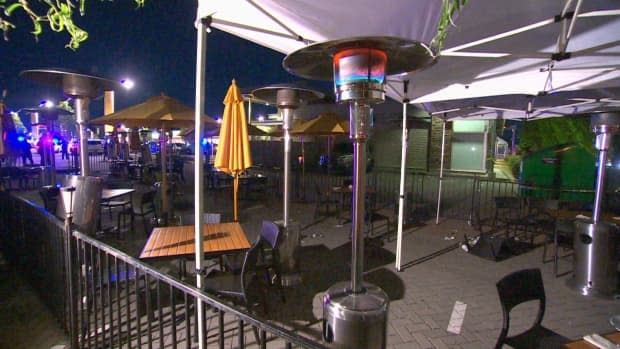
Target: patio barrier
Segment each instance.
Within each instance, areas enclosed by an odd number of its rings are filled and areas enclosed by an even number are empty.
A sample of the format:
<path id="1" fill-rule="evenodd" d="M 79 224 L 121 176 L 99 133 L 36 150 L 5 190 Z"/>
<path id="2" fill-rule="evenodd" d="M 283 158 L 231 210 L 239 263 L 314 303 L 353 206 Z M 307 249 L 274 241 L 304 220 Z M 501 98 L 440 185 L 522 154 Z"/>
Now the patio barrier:
<path id="1" fill-rule="evenodd" d="M 492 219 L 495 211 L 495 203 L 494 198 L 500 196 L 516 196 L 555 199 L 559 199 L 565 201 L 586 203 L 588 197 L 593 196 L 593 190 L 588 189 L 558 188 L 523 185 L 519 182 L 502 179 L 490 178 L 481 174 L 473 174 L 455 173 L 445 175 L 443 179 L 440 213 L 441 218 L 457 219 L 467 221 L 470 225 L 479 226 Z M 438 202 L 439 176 L 435 174 L 423 173 L 407 171 L 405 189 L 407 200 L 406 212 L 414 219 L 424 220 L 435 216 Z M 381 168 L 375 170 L 367 175 L 367 186 L 375 188 L 375 207 L 397 204 L 399 188 L 400 174 L 398 170 Z M 329 175 L 325 173 L 307 172 L 304 176 L 304 186 L 297 182 L 292 183 L 293 198 L 315 201 L 315 192 L 314 187 L 318 186 L 323 189 L 341 185 L 352 177 L 337 175 Z M 270 184 L 277 190 L 281 190 L 281 171 L 263 171 L 268 173 Z"/>
<path id="2" fill-rule="evenodd" d="M 260 338 L 261 348 L 278 347 L 328 348 L 320 342 L 291 331 L 277 324 L 266 321 L 242 308 L 217 299 L 122 252 L 78 231 L 74 231 L 71 236 L 72 260 L 70 273 L 65 272 L 65 235 L 63 223 L 35 203 L 6 192 L 0 192 L 0 216 L 3 222 L 0 226 L 3 252 L 10 263 L 23 272 L 59 321 L 70 334 L 72 314 L 76 324 L 75 337 L 70 339 L 80 348 L 122 347 L 135 348 L 197 348 L 198 331 L 195 310 L 198 302 L 202 303 L 207 310 L 205 336 L 208 346 L 244 348 L 257 345 L 256 337 Z M 67 289 L 68 275 L 72 275 L 75 295 L 71 300 Z M 75 314 L 68 313 L 71 308 L 75 309 Z"/>

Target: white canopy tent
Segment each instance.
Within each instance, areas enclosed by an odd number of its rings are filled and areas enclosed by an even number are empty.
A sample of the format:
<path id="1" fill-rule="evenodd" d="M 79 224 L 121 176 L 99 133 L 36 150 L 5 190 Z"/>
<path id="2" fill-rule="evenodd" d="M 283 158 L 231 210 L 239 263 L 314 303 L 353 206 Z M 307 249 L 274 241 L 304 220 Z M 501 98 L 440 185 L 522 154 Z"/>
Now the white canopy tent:
<path id="1" fill-rule="evenodd" d="M 425 71 L 389 77 L 390 82 L 411 80 L 408 98 L 414 103 L 516 93 L 535 94 L 541 91 L 553 91 L 620 86 L 620 42 L 616 33 L 620 33 L 620 3 L 613 0 L 580 0 L 552 1 L 470 0 L 453 20 L 454 26 L 450 28 L 438 63 Z M 290 53 L 310 43 L 356 36 L 396 36 L 430 43 L 435 34 L 442 1 L 412 0 L 391 0 L 388 5 L 372 0 L 358 0 L 342 2 L 325 0 L 199 0 L 198 18 L 212 17 L 211 26 L 285 54 Z M 390 83 L 387 95 L 399 101 L 403 100 L 401 84 Z"/>
<path id="2" fill-rule="evenodd" d="M 537 95 L 541 92 L 569 91 L 583 89 L 598 89 L 620 85 L 620 3 L 614 0 L 585 1 L 581 0 L 551 1 L 527 0 L 469 0 L 465 7 L 453 18 L 454 26 L 449 28 L 441 57 L 437 63 L 424 71 L 388 77 L 387 95 L 397 100 L 417 103 L 514 94 Z M 204 87 L 203 61 L 205 40 L 202 32 L 208 25 L 285 54 L 290 53 L 311 43 L 357 36 L 395 36 L 430 43 L 436 32 L 442 4 L 441 0 L 392 0 L 387 3 L 371 0 L 333 1 L 327 0 L 199 0 L 197 15 L 199 29 L 197 79 L 197 99 L 201 97 Z M 403 95 L 402 84 L 406 79 L 411 82 L 407 95 Z M 200 200 L 202 193 L 197 191 L 196 200 Z M 525 113 L 514 113 L 523 119 Z M 203 101 L 196 101 L 197 109 Z"/>

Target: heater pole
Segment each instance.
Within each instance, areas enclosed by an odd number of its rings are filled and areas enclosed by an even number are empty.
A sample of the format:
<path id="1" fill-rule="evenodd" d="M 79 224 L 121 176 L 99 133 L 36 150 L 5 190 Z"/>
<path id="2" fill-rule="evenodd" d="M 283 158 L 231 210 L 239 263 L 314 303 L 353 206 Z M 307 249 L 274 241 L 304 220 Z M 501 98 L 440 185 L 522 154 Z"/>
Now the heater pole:
<path id="1" fill-rule="evenodd" d="M 350 102 L 350 137 L 354 142 L 353 174 L 352 217 L 352 267 L 351 271 L 352 275 L 351 287 L 353 293 L 359 293 L 363 292 L 362 278 L 363 270 L 363 259 L 364 245 L 363 228 L 365 208 L 365 179 L 366 163 L 365 144 L 369 119 L 370 109 L 369 105 L 358 101 Z"/>

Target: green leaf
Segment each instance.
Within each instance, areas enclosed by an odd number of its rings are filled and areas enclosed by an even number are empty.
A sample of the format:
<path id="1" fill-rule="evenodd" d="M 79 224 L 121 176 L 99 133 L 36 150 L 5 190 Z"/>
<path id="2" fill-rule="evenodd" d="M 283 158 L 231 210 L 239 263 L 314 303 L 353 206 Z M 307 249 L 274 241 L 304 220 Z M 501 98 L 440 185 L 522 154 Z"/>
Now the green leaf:
<path id="1" fill-rule="evenodd" d="M 4 12 L 6 16 L 11 16 L 13 12 L 19 8 L 21 8 L 24 6 L 20 3 L 14 3 L 5 8 Z"/>

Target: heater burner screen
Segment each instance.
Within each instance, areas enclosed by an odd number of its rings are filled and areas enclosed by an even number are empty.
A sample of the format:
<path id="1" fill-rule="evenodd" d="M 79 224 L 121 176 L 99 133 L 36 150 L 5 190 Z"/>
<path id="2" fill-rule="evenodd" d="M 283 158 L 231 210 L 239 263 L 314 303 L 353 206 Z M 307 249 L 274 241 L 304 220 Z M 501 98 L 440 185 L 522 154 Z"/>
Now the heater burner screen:
<path id="1" fill-rule="evenodd" d="M 352 83 L 364 81 L 372 82 L 382 84 L 385 80 L 385 69 L 387 61 L 387 55 L 382 51 L 377 49 L 359 48 L 342 50 L 334 55 L 333 64 L 334 62 L 334 74 L 336 86 Z"/>

